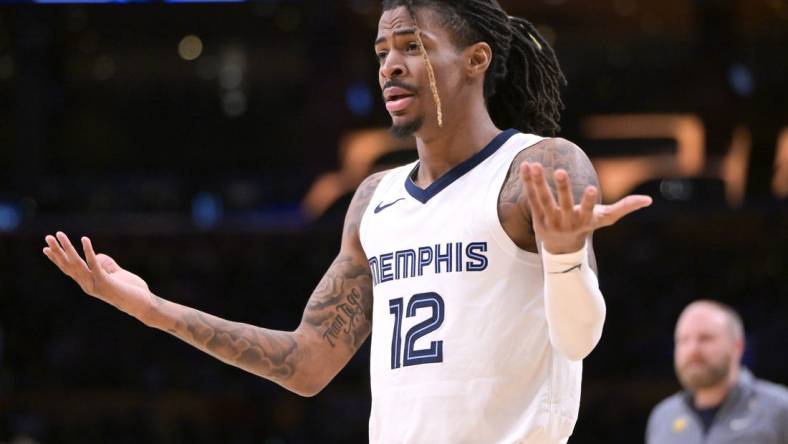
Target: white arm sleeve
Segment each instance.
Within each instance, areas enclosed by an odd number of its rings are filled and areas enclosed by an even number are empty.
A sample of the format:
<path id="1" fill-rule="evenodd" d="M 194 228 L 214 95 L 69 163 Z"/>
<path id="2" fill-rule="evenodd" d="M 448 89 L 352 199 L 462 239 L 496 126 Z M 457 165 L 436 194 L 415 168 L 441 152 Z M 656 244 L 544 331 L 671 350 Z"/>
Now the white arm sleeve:
<path id="1" fill-rule="evenodd" d="M 543 248 L 541 252 L 544 272 L 544 286 L 545 308 L 550 340 L 554 348 L 571 360 L 581 360 L 591 352 L 600 339 L 606 312 L 605 302 L 598 285 L 597 277 L 589 265 L 587 242 L 581 250 L 573 253 L 553 255 Z"/>

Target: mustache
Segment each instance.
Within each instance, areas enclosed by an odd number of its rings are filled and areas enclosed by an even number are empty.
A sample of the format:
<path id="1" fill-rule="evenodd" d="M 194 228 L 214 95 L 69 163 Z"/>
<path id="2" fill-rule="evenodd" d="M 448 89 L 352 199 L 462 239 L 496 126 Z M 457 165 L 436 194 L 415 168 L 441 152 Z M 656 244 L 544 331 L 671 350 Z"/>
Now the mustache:
<path id="1" fill-rule="evenodd" d="M 416 86 L 412 85 L 400 80 L 396 79 L 389 79 L 383 86 L 382 91 L 385 92 L 385 90 L 391 87 L 398 87 L 403 89 L 415 95 L 417 94 L 416 90 L 417 90 Z"/>
<path id="2" fill-rule="evenodd" d="M 681 368 L 685 368 L 691 366 L 689 365 L 698 364 L 706 366 L 709 366 L 709 361 L 703 358 L 693 358 L 695 359 L 686 360 L 688 361 L 684 362 Z"/>

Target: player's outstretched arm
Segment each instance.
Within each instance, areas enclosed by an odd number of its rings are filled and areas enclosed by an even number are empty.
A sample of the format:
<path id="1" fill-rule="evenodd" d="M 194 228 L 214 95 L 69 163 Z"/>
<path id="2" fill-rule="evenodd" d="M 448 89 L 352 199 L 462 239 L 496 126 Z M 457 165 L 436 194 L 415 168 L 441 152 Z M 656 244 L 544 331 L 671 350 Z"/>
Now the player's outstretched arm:
<path id="1" fill-rule="evenodd" d="M 628 196 L 611 205 L 599 205 L 599 186 L 597 176 L 589 159 L 577 146 L 563 139 L 555 138 L 546 140 L 522 152 L 514 162 L 512 171 L 501 193 L 500 210 L 502 215 L 512 214 L 516 217 L 501 217 L 502 221 L 517 220 L 531 228 L 533 236 L 539 244 L 544 266 L 545 292 L 545 309 L 551 342 L 558 351 L 573 360 L 582 359 L 592 351 L 600 339 L 606 311 L 604 300 L 598 286 L 591 234 L 597 229 L 612 225 L 626 215 L 651 204 L 651 197 L 634 195 Z"/>
<path id="2" fill-rule="evenodd" d="M 107 302 L 150 326 L 167 332 L 222 361 L 273 381 L 292 391 L 305 396 L 315 395 L 341 370 L 368 336 L 371 330 L 372 292 L 370 271 L 358 238 L 358 227 L 360 219 L 381 176 L 375 175 L 366 180 L 357 191 L 347 215 L 340 252 L 311 296 L 299 327 L 293 332 L 271 330 L 247 324 L 229 321 L 161 298 L 152 293 L 143 279 L 121 267 L 109 256 L 95 253 L 89 238 L 83 236 L 82 245 L 85 257 L 81 257 L 64 233 L 46 237 L 44 253 L 58 268 L 77 282 L 85 293 Z"/>

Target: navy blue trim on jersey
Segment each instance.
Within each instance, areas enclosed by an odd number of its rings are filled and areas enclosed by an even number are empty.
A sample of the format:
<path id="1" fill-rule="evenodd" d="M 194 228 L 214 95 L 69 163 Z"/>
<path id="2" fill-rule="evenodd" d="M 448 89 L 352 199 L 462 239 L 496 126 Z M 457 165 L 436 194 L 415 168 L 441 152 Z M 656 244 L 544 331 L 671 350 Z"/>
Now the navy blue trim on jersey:
<path id="1" fill-rule="evenodd" d="M 499 134 L 483 149 L 450 170 L 431 184 L 425 189 L 420 188 L 414 183 L 413 178 L 420 164 L 417 164 L 408 176 L 405 183 L 405 187 L 408 193 L 415 199 L 422 203 L 426 203 L 430 199 L 448 186 L 478 165 L 493 154 L 508 140 L 514 135 L 518 133 L 518 129 L 507 129 Z"/>

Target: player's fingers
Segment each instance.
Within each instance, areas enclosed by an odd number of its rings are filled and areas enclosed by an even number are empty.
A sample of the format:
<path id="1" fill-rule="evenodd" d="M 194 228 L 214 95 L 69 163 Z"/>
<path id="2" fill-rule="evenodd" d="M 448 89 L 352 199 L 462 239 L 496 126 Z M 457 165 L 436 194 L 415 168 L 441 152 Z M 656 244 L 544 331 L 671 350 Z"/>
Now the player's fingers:
<path id="1" fill-rule="evenodd" d="M 55 253 L 51 247 L 48 246 L 43 248 L 43 252 L 49 260 L 55 264 L 62 272 L 65 272 L 64 266 L 61 260 Z"/>
<path id="2" fill-rule="evenodd" d="M 65 233 L 58 231 L 55 236 L 59 244 L 62 248 L 63 253 L 65 258 L 67 262 L 71 262 L 75 259 L 74 256 L 78 255 L 74 249 Z"/>
<path id="3" fill-rule="evenodd" d="M 80 256 L 71 243 L 70 240 L 66 234 L 62 232 L 57 232 L 56 236 L 63 248 L 67 261 L 74 267 L 74 271 L 80 273 L 80 274 L 89 273 L 89 269 L 86 263 Z"/>
<path id="4" fill-rule="evenodd" d="M 652 201 L 651 197 L 643 195 L 630 195 L 609 206 L 605 206 L 601 210 L 595 227 L 602 227 L 612 225 L 625 216 L 644 207 L 651 205 Z"/>
<path id="5" fill-rule="evenodd" d="M 78 275 L 71 263 L 67 259 L 65 253 L 55 237 L 49 234 L 45 239 L 48 246 L 44 248 L 44 253 L 58 268 L 61 272 L 75 280 Z"/>
<path id="6" fill-rule="evenodd" d="M 89 238 L 84 235 L 81 240 L 86 260 L 91 272 L 95 273 L 100 276 L 103 275 L 104 271 L 100 265 L 97 258 Z"/>
<path id="7" fill-rule="evenodd" d="M 525 191 L 529 206 L 532 220 L 536 223 L 541 223 L 544 219 L 544 211 L 538 197 L 531 173 L 529 162 L 522 162 L 520 169 L 521 178 L 524 184 Z"/>
<path id="8" fill-rule="evenodd" d="M 51 235 L 47 235 L 45 238 L 45 241 L 50 249 L 50 253 L 51 257 L 56 264 L 65 265 L 66 261 L 65 254 L 62 248 L 55 237 Z"/>
<path id="9" fill-rule="evenodd" d="M 551 224 L 553 227 L 557 227 L 560 222 L 560 211 L 550 190 L 545 176 L 543 167 L 537 163 L 531 165 L 531 174 L 538 198 L 543 210 L 547 222 Z"/>
<path id="10" fill-rule="evenodd" d="M 574 205 L 574 200 L 571 191 L 571 181 L 566 171 L 562 169 L 559 169 L 554 172 L 554 179 L 556 184 L 559 206 L 566 215 L 570 215 L 573 213 Z"/>
<path id="11" fill-rule="evenodd" d="M 585 225 L 589 223 L 593 217 L 593 213 L 597 200 L 597 196 L 598 190 L 593 186 L 589 186 L 585 189 L 580 205 L 580 219 L 581 225 Z"/>

